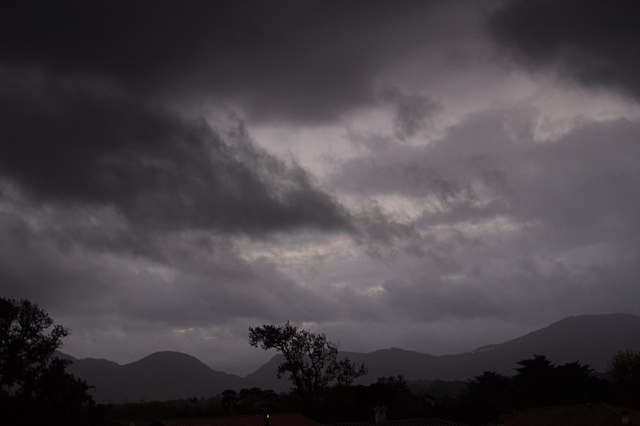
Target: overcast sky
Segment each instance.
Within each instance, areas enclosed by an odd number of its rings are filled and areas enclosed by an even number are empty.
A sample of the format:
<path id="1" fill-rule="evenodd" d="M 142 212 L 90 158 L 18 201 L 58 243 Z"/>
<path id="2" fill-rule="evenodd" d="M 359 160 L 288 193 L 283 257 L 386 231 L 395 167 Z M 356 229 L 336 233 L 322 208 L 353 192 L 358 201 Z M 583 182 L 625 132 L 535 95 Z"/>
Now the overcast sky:
<path id="1" fill-rule="evenodd" d="M 62 350 L 76 357 L 99 357 L 125 364 L 162 349 L 190 353 L 216 369 L 241 374 L 252 371 L 272 356 L 248 345 L 248 327 L 287 321 L 325 334 L 343 350 L 364 351 L 395 347 L 435 354 L 456 353 L 511 339 L 571 315 L 622 312 L 640 315 L 640 24 L 640 2 L 580 0 L 442 1 L 375 0 L 233 1 L 77 1 L 35 2 L 16 0 L 0 6 L 0 295 L 32 299 L 72 331 Z"/>

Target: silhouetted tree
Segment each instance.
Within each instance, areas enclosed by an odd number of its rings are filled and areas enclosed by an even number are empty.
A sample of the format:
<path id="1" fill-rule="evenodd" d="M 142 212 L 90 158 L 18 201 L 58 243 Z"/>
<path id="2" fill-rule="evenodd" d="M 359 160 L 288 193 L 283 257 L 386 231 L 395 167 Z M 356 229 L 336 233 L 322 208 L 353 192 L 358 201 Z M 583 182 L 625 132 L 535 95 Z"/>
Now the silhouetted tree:
<path id="1" fill-rule="evenodd" d="M 280 398 L 273 390 L 263 390 L 257 387 L 252 388 L 242 388 L 239 393 L 234 390 L 226 390 L 222 392 L 221 408 L 228 414 L 238 413 L 241 414 L 250 414 L 258 412 L 264 408 L 276 408 Z"/>
<path id="2" fill-rule="evenodd" d="M 513 377 L 514 395 L 517 408 L 536 407 L 550 405 L 557 405 L 576 404 L 606 400 L 607 385 L 605 381 L 596 378 L 591 375 L 593 369 L 588 365 L 583 365 L 578 362 L 569 363 L 556 367 L 547 357 L 535 354 L 533 358 L 522 360 L 517 363 L 522 367 L 515 369 L 518 373 Z"/>
<path id="3" fill-rule="evenodd" d="M 221 407 L 226 414 L 233 414 L 237 406 L 238 398 L 238 393 L 234 390 L 228 389 L 222 392 Z"/>
<path id="4" fill-rule="evenodd" d="M 591 375 L 593 370 L 587 365 L 574 362 L 558 366 L 554 365 L 546 356 L 534 355 L 533 358 L 525 359 L 518 362 L 517 374 L 510 378 L 495 372 L 486 371 L 480 376 L 466 382 L 467 390 L 461 395 L 459 415 L 456 420 L 472 424 L 481 424 L 517 409 L 555 405 L 566 405 L 605 401 L 607 397 L 608 383 Z"/>
<path id="5" fill-rule="evenodd" d="M 238 398 L 240 404 L 246 406 L 251 410 L 256 411 L 254 410 L 270 407 L 279 400 L 279 396 L 271 389 L 266 390 L 256 387 L 252 388 L 245 388 L 241 389 Z"/>
<path id="6" fill-rule="evenodd" d="M 296 327 L 288 322 L 282 326 L 268 325 L 249 329 L 249 343 L 255 347 L 260 347 L 265 350 L 275 349 L 284 356 L 285 361 L 278 366 L 277 377 L 281 379 L 284 374 L 289 373 L 289 379 L 294 386 L 293 390 L 301 399 L 306 409 L 318 413 L 322 394 L 332 383 L 341 386 L 350 386 L 354 379 L 367 373 L 364 365 L 357 366 L 347 358 L 338 361 L 338 346 L 327 340 L 325 335 L 316 333 Z"/>
<path id="7" fill-rule="evenodd" d="M 521 367 L 516 368 L 517 374 L 513 377 L 514 395 L 518 403 L 518 408 L 535 407 L 543 406 L 552 404 L 552 394 L 554 391 L 555 382 L 554 365 L 546 356 L 534 354 L 534 358 L 525 359 L 518 362 Z"/>
<path id="8" fill-rule="evenodd" d="M 461 395 L 461 404 L 464 415 L 460 420 L 470 423 L 484 423 L 498 417 L 511 411 L 513 406 L 513 390 L 511 378 L 507 377 L 495 372 L 488 371 L 484 371 L 482 375 L 478 376 L 471 380 L 466 381 L 467 390 Z"/>
<path id="9" fill-rule="evenodd" d="M 407 384 L 403 375 L 396 376 L 379 377 L 375 384 L 370 385 L 374 394 L 376 407 L 378 405 L 387 407 L 390 419 L 398 419 L 404 417 L 410 416 L 412 397 L 413 395 Z"/>
<path id="10" fill-rule="evenodd" d="M 626 404 L 632 405 L 637 408 L 640 408 L 640 352 L 635 352 L 628 349 L 626 350 L 617 352 L 608 363 L 607 373 L 612 377 L 620 400 Z"/>
<path id="11" fill-rule="evenodd" d="M 594 370 L 588 365 L 582 365 L 578 361 L 561 365 L 556 367 L 555 376 L 555 399 L 554 403 L 563 405 L 605 401 L 608 383 L 591 375 Z"/>
<path id="12" fill-rule="evenodd" d="M 374 417 L 373 407 L 383 406 L 388 409 L 388 418 L 393 420 L 417 417 L 421 417 L 423 406 L 414 396 L 403 376 L 390 376 L 388 377 L 378 377 L 377 382 L 366 386 L 361 385 L 348 387 L 338 386 L 331 388 L 326 394 L 325 409 L 321 419 L 323 423 L 336 423 L 372 421 Z"/>
<path id="13" fill-rule="evenodd" d="M 80 423 L 83 409 L 94 404 L 88 392 L 90 388 L 84 381 L 76 378 L 64 370 L 71 361 L 54 358 L 54 351 L 62 345 L 61 339 L 68 335 L 68 330 L 59 325 L 55 325 L 47 313 L 36 304 L 24 299 L 19 301 L 2 298 L 2 311 L 0 317 L 0 412 L 3 418 L 3 424 L 16 425 L 50 424 L 71 425 Z"/>

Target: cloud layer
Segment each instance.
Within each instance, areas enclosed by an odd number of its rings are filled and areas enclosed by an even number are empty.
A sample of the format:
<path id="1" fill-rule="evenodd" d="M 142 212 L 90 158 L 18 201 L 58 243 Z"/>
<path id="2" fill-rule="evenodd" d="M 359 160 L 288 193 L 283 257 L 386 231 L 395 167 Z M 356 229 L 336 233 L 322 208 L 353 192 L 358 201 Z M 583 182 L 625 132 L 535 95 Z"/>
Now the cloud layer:
<path id="1" fill-rule="evenodd" d="M 401 8 L 391 1 L 364 2 L 360 0 L 346 3 L 341 1 L 279 2 L 248 1 L 241 4 L 231 1 L 177 5 L 169 1 L 129 4 L 122 2 L 95 2 L 91 4 L 69 1 L 47 6 L 14 1 L 2 16 L 3 59 L 21 67 L 34 67 L 56 74 L 71 74 L 75 80 L 90 77 L 103 79 L 137 96 L 165 99 L 230 101 L 239 104 L 252 118 L 262 120 L 290 120 L 315 123 L 333 120 L 349 109 L 370 104 L 374 99 L 374 80 L 380 71 L 408 54 L 413 48 L 438 32 L 429 24 L 431 11 L 439 2 L 405 2 Z"/>
<path id="2" fill-rule="evenodd" d="M 554 69 L 586 86 L 612 89 L 636 99 L 640 98 L 640 85 L 633 71 L 639 64 L 640 59 L 636 47 L 640 32 L 634 18 L 640 11 L 638 3 L 621 0 L 605 3 L 597 1 L 570 1 L 560 2 L 546 1 L 516 0 L 507 2 L 490 17 L 489 26 L 492 34 L 505 50 L 520 62 L 535 69 L 543 67 Z"/>
<path id="3" fill-rule="evenodd" d="M 192 353 L 216 368 L 248 373 L 269 355 L 253 351 L 246 342 L 248 326 L 288 321 L 325 333 L 347 350 L 370 350 L 394 346 L 434 353 L 461 351 L 511 338 L 569 315 L 620 311 L 638 314 L 637 297 L 640 190 L 640 114 L 634 52 L 638 40 L 632 1 L 605 7 L 592 2 L 416 2 L 358 1 L 172 3 L 65 2 L 49 5 L 13 1 L 0 15 L 0 288 L 3 294 L 32 298 L 73 330 L 65 348 L 74 355 L 130 361 L 160 349 Z"/>

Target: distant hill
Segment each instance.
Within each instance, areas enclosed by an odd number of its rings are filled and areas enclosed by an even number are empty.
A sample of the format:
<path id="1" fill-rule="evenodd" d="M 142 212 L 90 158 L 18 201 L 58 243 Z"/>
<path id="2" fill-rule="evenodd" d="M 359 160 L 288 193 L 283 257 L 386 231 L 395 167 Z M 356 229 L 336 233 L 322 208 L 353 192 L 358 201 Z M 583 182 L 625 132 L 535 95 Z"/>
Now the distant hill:
<path id="1" fill-rule="evenodd" d="M 578 361 L 600 371 L 606 370 L 608 360 L 619 350 L 630 349 L 640 352 L 640 317 L 627 314 L 610 314 L 569 317 L 521 337 L 501 344 L 486 345 L 471 352 L 453 355 L 436 356 L 395 348 L 379 350 L 371 353 L 342 352 L 340 356 L 347 356 L 356 363 L 364 363 L 370 371 L 368 375 L 357 380 L 357 384 L 368 384 L 376 381 L 378 377 L 402 375 L 408 380 L 465 380 L 479 375 L 486 370 L 499 372 L 508 375 L 513 374 L 519 360 L 531 357 L 535 354 L 545 355 L 557 364 Z M 67 370 L 96 387 L 95 398 L 98 402 L 147 401 L 207 396 L 213 396 L 227 389 L 237 390 L 256 386 L 266 389 L 273 389 L 278 392 L 289 390 L 291 386 L 289 381 L 276 379 L 276 367 L 283 360 L 279 354 L 257 370 L 243 378 L 213 370 L 194 357 L 176 352 L 158 352 L 133 363 L 121 365 L 102 359 L 76 359 L 63 355 L 75 362 Z"/>
<path id="2" fill-rule="evenodd" d="M 496 365 L 511 360 L 517 361 L 525 357 L 530 357 L 534 354 L 545 355 L 558 365 L 579 360 L 582 364 L 588 364 L 597 371 L 605 371 L 609 360 L 617 351 L 627 349 L 640 351 L 640 317 L 628 314 L 618 313 L 614 314 L 571 316 L 521 337 L 501 344 L 486 346 L 477 349 L 470 354 L 464 354 L 488 365 Z M 507 370 L 494 368 L 494 370 L 507 372 Z"/>
<path id="3" fill-rule="evenodd" d="M 69 372 L 85 380 L 91 385 L 95 386 L 94 399 L 98 402 L 132 402 L 175 399 L 191 397 L 213 396 L 227 389 L 239 390 L 253 385 L 247 380 L 236 376 L 213 370 L 194 357 L 183 353 L 166 351 L 155 353 L 133 363 L 122 365 L 102 359 L 76 359 L 66 356 L 74 362 L 68 368 Z"/>
<path id="4" fill-rule="evenodd" d="M 356 383 L 368 384 L 376 381 L 378 377 L 403 374 L 406 380 L 465 380 L 479 375 L 486 370 L 499 372 L 508 375 L 513 374 L 519 360 L 532 357 L 534 354 L 545 355 L 556 364 L 578 361 L 584 364 L 588 364 L 597 371 L 605 371 L 609 360 L 618 350 L 631 349 L 640 352 L 640 317 L 631 314 L 617 314 L 576 316 L 563 319 L 544 328 L 504 343 L 484 346 L 471 352 L 453 355 L 436 356 L 395 348 L 366 353 L 341 352 L 342 356 L 347 356 L 356 363 L 365 363 L 369 371 L 368 375 L 359 379 Z M 290 385 L 287 380 L 279 380 L 274 376 L 277 366 L 283 359 L 278 354 L 266 364 L 246 377 L 264 388 L 272 388 L 278 391 L 289 389 Z"/>

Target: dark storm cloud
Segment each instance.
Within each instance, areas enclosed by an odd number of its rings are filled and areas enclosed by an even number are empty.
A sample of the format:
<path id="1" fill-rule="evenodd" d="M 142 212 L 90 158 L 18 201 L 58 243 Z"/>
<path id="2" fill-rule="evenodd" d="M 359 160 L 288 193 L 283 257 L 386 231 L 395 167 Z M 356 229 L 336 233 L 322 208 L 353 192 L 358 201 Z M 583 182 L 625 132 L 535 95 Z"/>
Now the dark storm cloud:
<path id="1" fill-rule="evenodd" d="M 379 97 L 382 102 L 389 103 L 395 106 L 394 130 L 397 138 L 401 140 L 415 136 L 419 131 L 424 130 L 427 126 L 431 117 L 437 112 L 441 111 L 442 107 L 439 103 L 428 97 L 423 95 L 407 95 L 397 88 L 388 88 L 380 92 Z"/>
<path id="2" fill-rule="evenodd" d="M 54 221 L 32 216 L 26 211 L 13 211 L 4 208 L 0 215 L 0 281 L 4 294 L 28 298 L 77 318 L 92 317 L 108 322 L 114 322 L 109 317 L 116 316 L 124 328 L 135 327 L 204 327 L 225 324 L 241 318 L 256 318 L 263 321 L 282 322 L 290 319 L 296 321 L 325 320 L 334 314 L 325 296 L 313 290 L 302 287 L 284 274 L 271 262 L 263 258 L 252 261 L 244 260 L 225 238 L 209 238 L 208 248 L 194 240 L 204 237 L 180 234 L 150 238 L 146 241 L 162 254 L 164 263 L 142 258 L 131 259 L 122 248 L 114 253 L 71 242 L 61 245 L 59 233 L 52 232 L 51 228 L 60 227 Z"/>
<path id="3" fill-rule="evenodd" d="M 396 197 L 404 196 L 415 204 L 417 211 L 411 227 L 430 237 L 420 240 L 421 257 L 413 263 L 406 257 L 402 263 L 387 265 L 381 290 L 370 297 L 382 318 L 394 309 L 417 321 L 431 321 L 442 317 L 473 318 L 497 317 L 536 321 L 587 312 L 636 311 L 624 298 L 632 298 L 637 280 L 640 192 L 640 121 L 626 119 L 583 123 L 564 135 L 545 141 L 534 140 L 535 112 L 528 110 L 478 112 L 450 129 L 445 136 L 422 147 L 399 145 L 393 150 L 347 161 L 334 177 L 336 185 L 346 191 Z"/>
<path id="4" fill-rule="evenodd" d="M 640 195 L 640 123 L 636 120 L 588 121 L 542 142 L 537 137 L 536 111 L 509 108 L 535 98 L 551 104 L 570 90 L 549 96 L 549 86 L 503 69 L 488 52 L 495 47 L 480 33 L 478 17 L 496 5 L 492 2 L 361 0 L 161 2 L 12 2 L 0 12 L 0 286 L 5 295 L 32 298 L 73 331 L 72 341 L 78 354 L 130 361 L 156 350 L 205 351 L 208 363 L 223 352 L 229 365 L 245 357 L 247 327 L 290 320 L 318 331 L 345 330 L 372 350 L 394 343 L 410 349 L 438 352 L 434 342 L 473 334 L 479 346 L 494 325 L 525 331 L 568 315 L 617 311 L 636 313 Z M 586 85 L 621 89 L 638 98 L 639 87 L 623 64 L 635 70 L 635 27 L 623 20 L 617 32 L 607 30 L 623 8 L 608 10 L 591 2 L 531 3 L 519 1 L 503 2 L 488 21 L 491 33 L 509 55 L 532 69 L 557 68 Z M 281 151 L 290 146 L 324 176 L 319 181 L 293 160 L 283 161 L 268 150 Z M 317 158 L 349 155 L 330 170 Z M 499 105 L 505 109 L 476 112 L 485 105 Z M 352 147 L 339 146 L 353 135 Z M 325 139 L 328 146 L 309 146 Z M 265 137 L 254 143 L 251 134 Z"/>
<path id="5" fill-rule="evenodd" d="M 94 81 L 77 82 L 35 73 L 22 76 L 6 75 L 0 111 L 0 210 L 3 225 L 0 229 L 0 279 L 4 293 L 34 299 L 75 320 L 70 325 L 82 323 L 84 317 L 99 318 L 126 333 L 135 328 L 161 327 L 172 334 L 171 327 L 209 327 L 249 318 L 267 322 L 300 321 L 325 321 L 339 314 L 332 301 L 318 291 L 299 285 L 273 262 L 262 258 L 248 262 L 235 246 L 241 237 L 272 239 L 295 231 L 347 233 L 372 254 L 388 257 L 395 250 L 406 250 L 405 239 L 414 242 L 420 238 L 410 226 L 399 225 L 372 207 L 351 214 L 330 195 L 315 186 L 311 177 L 300 166 L 283 162 L 254 145 L 241 124 L 219 132 L 203 121 L 187 119 L 170 110 L 123 94 L 112 94 Z"/>
<path id="6" fill-rule="evenodd" d="M 13 1 L 4 7 L 0 19 L 0 54 L 6 66 L 34 68 L 81 78 L 89 76 L 105 79 L 137 96 L 171 99 L 207 99 L 239 102 L 254 119 L 276 119 L 322 122 L 336 118 L 345 111 L 374 101 L 373 80 L 381 70 L 439 31 L 427 23 L 433 2 L 357 1 L 259 1 L 183 2 L 95 2 L 67 1 L 50 3 Z"/>
<path id="7" fill-rule="evenodd" d="M 633 217 L 640 205 L 637 189 L 640 181 L 640 146 L 636 143 L 640 135 L 640 122 L 625 119 L 606 122 L 587 122 L 553 141 L 538 142 L 533 139 L 533 119 L 531 110 L 481 112 L 471 116 L 464 122 L 451 128 L 445 137 L 423 147 L 399 146 L 383 155 L 348 160 L 333 179 L 343 190 L 373 194 L 401 194 L 414 199 L 435 199 L 438 203 L 435 210 L 424 214 L 425 224 L 449 224 L 506 214 L 519 220 L 536 220 L 553 227 L 561 227 L 565 230 L 559 235 L 568 236 L 568 230 L 575 229 L 575 239 L 584 231 L 588 236 L 604 225 L 614 230 L 616 225 L 635 228 Z M 603 230 L 599 238 L 614 234 Z"/>
<path id="8" fill-rule="evenodd" d="M 629 242 L 617 242 L 616 259 L 599 264 L 600 259 L 580 259 L 590 267 L 580 271 L 567 268 L 560 260 L 567 253 L 552 244 L 535 249 L 531 247 L 536 240 L 532 232 L 514 237 L 482 238 L 482 244 L 474 248 L 460 244 L 448 255 L 459 260 L 460 264 L 456 270 L 439 267 L 429 260 L 422 265 L 393 265 L 380 275 L 394 278 L 385 279 L 379 291 L 369 296 L 355 295 L 344 289 L 338 300 L 354 312 L 347 319 L 378 322 L 406 320 L 415 324 L 427 324 L 439 321 L 467 321 L 477 319 L 492 319 L 500 321 L 543 323 L 549 319 L 592 312 L 637 311 L 634 305 L 637 277 L 639 272 L 637 254 Z M 444 253 L 443 247 L 433 244 L 431 249 Z"/>
<path id="9" fill-rule="evenodd" d="M 520 62 L 535 69 L 546 67 L 555 68 L 587 87 L 601 87 L 618 90 L 640 100 L 640 84 L 636 71 L 640 66 L 640 55 L 637 47 L 640 40 L 640 27 L 637 23 L 637 18 L 640 13 L 640 3 L 635 1 L 619 0 L 605 2 L 596 0 L 555 1 L 551 0 L 512 0 L 505 2 L 503 6 L 497 9 L 489 21 L 490 32 L 501 45 Z"/>
<path id="10" fill-rule="evenodd" d="M 408 255 L 421 257 L 425 255 L 422 248 L 423 240 L 422 236 L 418 233 L 413 225 L 398 222 L 384 213 L 377 203 L 371 202 L 360 210 L 354 217 L 354 222 L 357 232 L 354 236 L 356 242 L 360 244 L 368 255 L 380 260 L 391 260 L 403 255 Z"/>
<path id="11" fill-rule="evenodd" d="M 280 323 L 288 320 L 297 321 L 327 321 L 334 312 L 327 298 L 315 291 L 303 288 L 277 269 L 275 265 L 265 259 L 259 259 L 253 262 L 244 262 L 245 273 L 241 276 L 227 277 L 217 274 L 217 270 L 223 273 L 223 265 L 218 265 L 211 269 L 212 275 L 206 275 L 199 271 L 190 271 L 183 268 L 168 282 L 159 285 L 159 277 L 152 273 L 137 273 L 135 279 L 137 283 L 128 283 L 128 289 L 123 289 L 119 304 L 120 315 L 130 321 L 163 324 L 167 327 L 205 327 L 230 323 L 238 319 L 248 318 Z"/>
<path id="12" fill-rule="evenodd" d="M 183 229 L 215 230 L 220 232 L 256 234 L 306 227 L 327 230 L 346 230 L 349 226 L 347 215 L 331 196 L 315 188 L 308 174 L 298 166 L 286 164 L 256 147 L 241 126 L 223 135 L 202 121 L 184 119 L 161 108 L 150 106 L 126 97 L 91 94 L 77 88 L 63 89 L 45 83 L 27 90 L 5 88 L 0 107 L 0 174 L 14 182 L 33 200 L 71 205 L 110 206 L 140 227 L 167 231 Z"/>
<path id="13" fill-rule="evenodd" d="M 219 131 L 199 120 L 187 119 L 175 112 L 186 104 L 199 111 L 200 102 L 239 104 L 253 118 L 325 122 L 349 110 L 377 100 L 372 85 L 379 72 L 425 41 L 437 26 L 424 24 L 431 18 L 432 2 L 359 2 L 189 2 L 178 7 L 173 2 L 65 2 L 53 5 L 28 2 L 11 2 L 0 16 L 1 91 L 0 174 L 14 184 L 29 201 L 92 208 L 108 208 L 86 219 L 82 212 L 55 218 L 60 241 L 67 239 L 114 252 L 121 249 L 163 260 L 148 230 L 170 232 L 188 229 L 257 235 L 303 228 L 354 232 L 368 242 L 388 240 L 390 235 L 408 232 L 378 215 L 373 228 L 370 213 L 364 211 L 362 225 L 329 195 L 317 188 L 303 168 L 284 163 L 256 147 L 241 126 L 234 132 Z M 411 136 L 423 126 L 423 116 L 432 106 L 429 99 L 399 94 L 395 98 L 399 136 Z M 108 227 L 74 225 L 110 220 Z M 381 232 L 382 222 L 389 222 L 388 231 Z"/>
<path id="14" fill-rule="evenodd" d="M 100 313 L 101 309 L 96 309 L 96 300 L 102 300 L 101 304 L 112 306 L 110 299 L 118 293 L 117 283 L 121 281 L 123 268 L 121 263 L 113 259 L 95 257 L 84 251 L 74 249 L 70 246 L 61 246 L 56 238 L 50 238 L 43 232 L 35 228 L 46 228 L 49 224 L 43 224 L 21 211 L 12 211 L 3 204 L 0 216 L 0 283 L 4 294 L 31 298 L 46 306 L 56 306 L 63 310 L 77 314 Z"/>
<path id="15" fill-rule="evenodd" d="M 413 282 L 407 282 L 403 280 L 388 280 L 384 283 L 383 303 L 393 309 L 404 309 L 404 314 L 413 319 L 424 321 L 434 320 L 446 316 L 468 318 L 493 315 L 500 316 L 506 313 L 508 305 L 501 306 L 501 301 L 491 299 L 491 292 L 485 287 L 478 285 L 472 286 L 465 282 L 460 284 L 452 282 L 447 282 L 437 279 L 423 277 Z"/>

